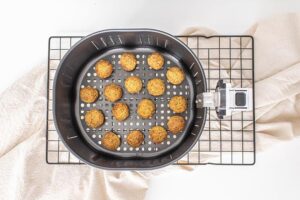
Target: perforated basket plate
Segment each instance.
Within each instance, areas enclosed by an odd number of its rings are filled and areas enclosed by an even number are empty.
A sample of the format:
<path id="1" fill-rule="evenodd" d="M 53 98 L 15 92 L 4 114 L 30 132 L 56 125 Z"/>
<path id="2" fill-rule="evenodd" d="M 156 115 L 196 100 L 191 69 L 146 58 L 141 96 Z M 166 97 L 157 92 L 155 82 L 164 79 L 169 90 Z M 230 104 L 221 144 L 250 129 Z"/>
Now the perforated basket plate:
<path id="1" fill-rule="evenodd" d="M 100 151 L 117 156 L 124 157 L 150 157 L 157 156 L 170 150 L 180 144 L 190 127 L 193 117 L 194 104 L 193 99 L 194 94 L 192 81 L 190 76 L 181 63 L 173 56 L 165 52 L 161 53 L 166 61 L 162 70 L 154 70 L 150 69 L 147 63 L 147 57 L 151 52 L 158 51 L 158 49 L 144 48 L 127 49 L 121 48 L 117 48 L 106 52 L 95 58 L 88 63 L 83 70 L 79 78 L 77 88 L 76 106 L 77 120 L 82 133 L 86 140 L 95 148 Z M 149 134 L 149 130 L 152 126 L 159 125 L 167 128 L 167 122 L 170 117 L 175 114 L 168 106 L 169 99 L 175 95 L 183 95 L 188 101 L 188 109 L 184 113 L 178 114 L 184 117 L 186 121 L 186 126 L 182 133 L 175 135 L 169 132 L 166 140 L 159 144 L 154 144 L 151 140 Z M 103 95 L 104 87 L 110 83 L 115 83 L 121 86 L 123 90 L 123 95 L 120 102 L 124 102 L 130 107 L 130 116 L 124 122 L 118 122 L 112 115 L 111 111 L 114 104 L 106 100 Z M 84 121 L 85 112 L 92 109 L 101 109 L 105 116 L 105 123 L 101 128 L 93 129 L 87 127 Z M 156 105 L 156 111 L 154 115 L 151 119 L 142 119 L 136 114 L 138 104 L 142 98 L 152 99 Z M 111 151 L 104 149 L 101 145 L 101 138 L 106 131 L 112 131 L 118 134 L 121 139 L 121 146 L 115 151 Z M 101 59 L 105 59 L 110 61 L 114 67 L 114 71 L 111 77 L 105 80 L 98 78 L 95 72 L 95 63 Z M 176 86 L 168 82 L 166 76 L 167 69 L 173 66 L 180 66 L 185 72 L 186 78 L 182 84 Z M 149 80 L 154 78 L 160 78 L 165 81 L 166 89 L 164 95 L 157 97 L 151 96 L 146 89 L 146 85 Z M 100 95 L 99 99 L 93 104 L 87 104 L 81 101 L 79 95 L 79 89 L 87 86 L 91 86 L 98 89 Z M 137 66 L 135 70 L 131 72 L 125 72 L 120 66 L 119 62 L 121 54 L 125 52 L 131 52 L 135 54 L 137 59 Z M 124 82 L 126 78 L 133 75 L 138 76 L 143 80 L 143 90 L 138 94 L 129 94 L 124 87 Z M 145 142 L 138 148 L 132 148 L 126 142 L 126 137 L 130 130 L 141 130 L 145 136 Z"/>

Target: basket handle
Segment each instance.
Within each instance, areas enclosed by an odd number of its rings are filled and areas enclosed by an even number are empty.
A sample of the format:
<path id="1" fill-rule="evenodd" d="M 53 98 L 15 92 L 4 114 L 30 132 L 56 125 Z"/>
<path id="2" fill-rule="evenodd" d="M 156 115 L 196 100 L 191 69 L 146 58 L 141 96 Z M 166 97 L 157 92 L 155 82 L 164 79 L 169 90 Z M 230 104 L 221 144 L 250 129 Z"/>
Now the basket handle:
<path id="1" fill-rule="evenodd" d="M 196 104 L 197 108 L 205 108 L 203 107 L 211 108 L 215 108 L 219 119 L 223 119 L 226 116 L 230 116 L 232 112 L 241 111 L 251 111 L 253 108 L 253 99 L 252 88 L 232 88 L 230 83 L 225 83 L 222 79 L 217 82 L 216 90 L 213 92 L 205 92 L 197 95 L 196 100 Z"/>

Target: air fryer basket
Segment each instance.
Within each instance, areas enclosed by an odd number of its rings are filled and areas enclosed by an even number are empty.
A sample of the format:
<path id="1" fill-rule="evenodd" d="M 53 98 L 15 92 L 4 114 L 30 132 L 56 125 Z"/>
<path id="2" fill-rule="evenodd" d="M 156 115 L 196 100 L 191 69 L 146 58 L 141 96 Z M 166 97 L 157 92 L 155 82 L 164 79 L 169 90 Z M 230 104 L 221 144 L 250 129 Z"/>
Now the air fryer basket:
<path id="1" fill-rule="evenodd" d="M 54 117 L 56 126 L 62 140 L 71 152 L 85 162 L 94 166 L 107 169 L 152 169 L 164 166 L 172 163 L 184 156 L 194 145 L 200 136 L 205 122 L 206 108 L 195 108 L 195 96 L 206 91 L 204 72 L 198 60 L 191 50 L 180 41 L 171 35 L 156 30 L 142 29 L 140 30 L 109 30 L 95 33 L 86 37 L 73 46 L 64 57 L 61 62 L 56 75 L 54 84 Z M 144 88 L 140 95 L 131 95 L 125 92 L 121 101 L 129 104 L 131 112 L 130 118 L 122 123 L 114 121 L 110 112 L 112 104 L 105 101 L 102 96 L 95 104 L 85 104 L 79 100 L 78 94 L 81 87 L 89 85 L 96 87 L 101 92 L 106 83 L 115 82 L 123 86 L 124 80 L 129 75 L 139 75 L 144 81 L 144 86 L 150 78 L 157 77 L 164 79 L 167 84 L 166 94 L 161 97 L 156 98 L 149 96 Z M 168 138 L 163 144 L 156 145 L 152 144 L 148 136 L 148 129 L 154 125 L 162 125 L 166 127 L 167 117 L 173 115 L 167 107 L 168 101 L 174 95 L 185 95 L 189 102 L 188 110 L 182 115 L 188 120 L 184 131 L 176 136 L 169 133 Z M 105 112 L 106 124 L 99 129 L 90 129 L 82 122 L 84 113 L 91 108 L 101 109 Z M 142 98 L 150 98 L 156 102 L 157 110 L 154 118 L 150 120 L 140 120 L 136 114 L 136 104 Z M 94 63 L 101 58 L 109 59 L 115 65 L 115 72 L 109 80 L 101 80 L 94 75 Z M 112 129 L 121 136 L 122 146 L 115 152 L 108 151 L 101 147 L 101 137 L 104 132 Z M 165 74 L 167 67 L 175 65 L 183 68 L 186 74 L 186 79 L 181 86 L 174 86 L 166 82 Z M 133 52 L 137 57 L 139 63 L 137 69 L 131 73 L 122 71 L 118 63 L 119 55 L 124 52 Z M 164 55 L 166 63 L 162 71 L 149 70 L 146 63 L 146 58 L 149 52 L 158 51 Z M 145 143 L 139 148 L 133 149 L 126 145 L 126 134 L 132 129 L 141 129 L 145 135 Z"/>

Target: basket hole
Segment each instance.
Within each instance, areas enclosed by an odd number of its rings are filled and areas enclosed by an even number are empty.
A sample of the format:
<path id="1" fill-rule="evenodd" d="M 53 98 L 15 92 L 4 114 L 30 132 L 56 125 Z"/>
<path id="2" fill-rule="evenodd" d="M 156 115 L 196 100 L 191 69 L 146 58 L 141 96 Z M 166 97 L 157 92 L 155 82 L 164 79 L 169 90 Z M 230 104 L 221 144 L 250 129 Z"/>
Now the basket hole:
<path id="1" fill-rule="evenodd" d="M 148 151 L 151 151 L 153 149 L 150 147 L 148 147 Z"/>
<path id="2" fill-rule="evenodd" d="M 91 73 L 87 73 L 87 76 L 90 77 L 91 75 Z"/>
<path id="3" fill-rule="evenodd" d="M 92 138 L 96 138 L 96 135 L 94 134 L 93 133 Z"/>
<path id="4" fill-rule="evenodd" d="M 168 60 L 167 63 L 169 65 L 172 63 Z"/>
<path id="5" fill-rule="evenodd" d="M 98 144 L 101 145 L 101 141 L 98 141 Z"/>
<path id="6" fill-rule="evenodd" d="M 84 107 L 84 105 L 85 104 L 81 103 L 81 107 Z"/>
<path id="7" fill-rule="evenodd" d="M 170 145 L 170 141 L 167 141 L 167 145 Z"/>
<path id="8" fill-rule="evenodd" d="M 175 135 L 173 135 L 173 138 L 176 139 L 178 137 Z"/>

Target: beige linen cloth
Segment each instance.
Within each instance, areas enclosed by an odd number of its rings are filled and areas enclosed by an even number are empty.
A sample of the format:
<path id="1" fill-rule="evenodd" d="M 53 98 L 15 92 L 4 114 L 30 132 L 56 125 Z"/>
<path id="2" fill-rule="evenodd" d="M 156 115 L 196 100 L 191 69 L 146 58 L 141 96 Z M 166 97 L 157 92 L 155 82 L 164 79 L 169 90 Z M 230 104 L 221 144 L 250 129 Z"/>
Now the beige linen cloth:
<path id="1" fill-rule="evenodd" d="M 18 81 L 4 92 L 0 96 L 0 199 L 95 199 L 143 199 L 147 190 L 149 178 L 154 174 L 165 170 L 150 172 L 116 172 L 99 170 L 85 165 L 79 166 L 65 165 L 46 165 L 45 157 L 46 93 L 46 65 L 35 69 Z M 288 14 L 261 21 L 253 26 L 246 34 L 252 34 L 255 38 L 255 70 L 256 92 L 256 130 L 259 150 L 270 144 L 290 139 L 300 134 L 300 14 Z M 202 28 L 191 28 L 185 33 L 210 35 L 215 33 L 210 30 Z"/>

